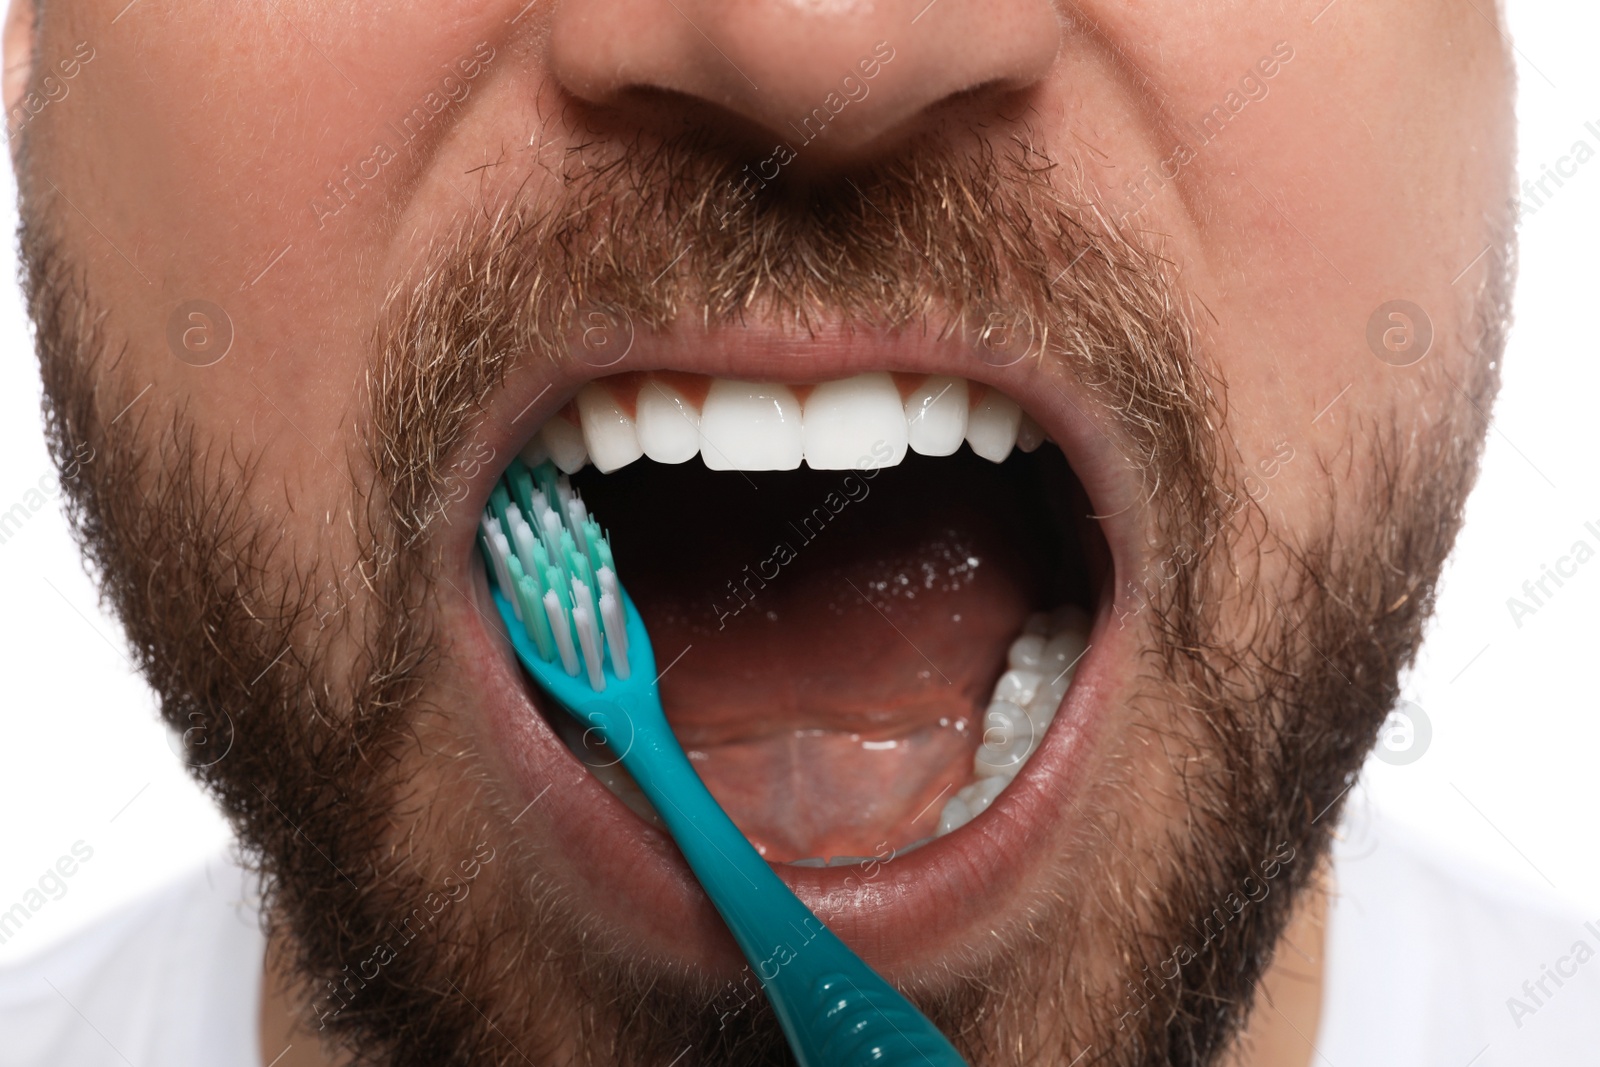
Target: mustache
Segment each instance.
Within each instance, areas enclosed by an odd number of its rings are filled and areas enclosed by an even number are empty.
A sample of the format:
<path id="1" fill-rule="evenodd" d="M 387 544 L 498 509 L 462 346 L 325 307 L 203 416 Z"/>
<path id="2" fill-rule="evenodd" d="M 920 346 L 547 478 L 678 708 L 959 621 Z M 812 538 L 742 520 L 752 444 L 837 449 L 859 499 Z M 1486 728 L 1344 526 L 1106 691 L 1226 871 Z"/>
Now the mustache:
<path id="1" fill-rule="evenodd" d="M 433 245 L 418 276 L 394 284 L 380 314 L 372 390 L 371 459 L 391 494 L 391 515 L 408 540 L 424 536 L 450 460 L 511 368 L 533 359 L 570 363 L 586 329 L 599 322 L 645 336 L 688 323 L 712 330 L 762 321 L 804 334 L 826 329 L 910 332 L 968 343 L 976 366 L 1033 362 L 1055 375 L 1070 375 L 1094 394 L 1122 451 L 1147 482 L 1197 506 L 1213 495 L 1217 382 L 1201 368 L 1187 307 L 1160 251 L 1113 223 L 1076 166 L 1059 163 L 1024 129 L 1001 141 L 982 132 L 910 142 L 888 159 L 822 181 L 762 183 L 719 149 L 690 136 L 656 143 L 589 144 L 570 151 L 552 197 L 516 196 L 496 210 L 465 221 Z"/>

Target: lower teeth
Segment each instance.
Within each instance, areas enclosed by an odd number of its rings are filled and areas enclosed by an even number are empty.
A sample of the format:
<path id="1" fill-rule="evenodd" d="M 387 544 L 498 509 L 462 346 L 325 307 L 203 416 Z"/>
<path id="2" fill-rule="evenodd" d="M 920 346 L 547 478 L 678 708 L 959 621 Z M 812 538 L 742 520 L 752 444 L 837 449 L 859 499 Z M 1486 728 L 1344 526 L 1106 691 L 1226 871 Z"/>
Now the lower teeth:
<path id="1" fill-rule="evenodd" d="M 974 780 L 958 790 L 943 806 L 934 835 L 893 849 L 890 856 L 899 856 L 967 824 L 989 807 L 1018 774 L 1039 747 L 1071 683 L 1078 662 L 1088 647 L 1089 619 L 1084 609 L 1068 604 L 1050 613 L 1037 612 L 1029 617 L 1023 631 L 1009 646 L 1007 668 L 996 683 L 983 718 L 983 741 L 974 757 Z M 603 748 L 590 748 L 581 727 L 563 718 L 557 728 L 570 748 L 602 784 L 643 820 L 660 829 L 662 822 L 644 794 L 615 757 Z M 790 866 L 812 867 L 861 865 L 885 860 L 882 856 L 807 857 L 788 862 Z"/>
<path id="2" fill-rule="evenodd" d="M 941 811 L 936 837 L 950 833 L 982 813 L 1016 776 L 1041 743 L 1071 683 L 1077 663 L 1086 650 L 1090 623 L 1086 612 L 1074 605 L 1066 605 L 1051 613 L 1034 613 L 1008 651 L 1008 668 L 996 684 L 983 720 L 983 741 L 973 760 L 976 780 L 959 789 Z"/>

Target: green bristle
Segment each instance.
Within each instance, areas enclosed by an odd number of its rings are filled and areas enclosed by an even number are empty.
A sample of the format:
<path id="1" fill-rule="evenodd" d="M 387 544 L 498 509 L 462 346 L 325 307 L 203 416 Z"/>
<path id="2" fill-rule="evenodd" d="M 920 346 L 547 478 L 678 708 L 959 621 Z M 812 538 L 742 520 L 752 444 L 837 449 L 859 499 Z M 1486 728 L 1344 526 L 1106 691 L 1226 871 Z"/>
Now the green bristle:
<path id="1" fill-rule="evenodd" d="M 599 547 L 603 536 L 598 522 L 591 517 L 583 524 L 586 552 L 592 570 L 597 572 L 602 564 L 599 552 Z"/>
<path id="2" fill-rule="evenodd" d="M 559 566 L 563 558 L 562 543 L 562 538 L 568 536 L 563 528 L 559 528 L 555 533 L 541 527 L 535 529 L 551 563 Z"/>
<path id="3" fill-rule="evenodd" d="M 573 572 L 573 564 L 575 559 L 579 557 L 576 543 L 571 532 L 564 529 L 560 537 L 559 554 L 553 557 L 569 577 Z"/>
<path id="4" fill-rule="evenodd" d="M 575 552 L 572 561 L 572 576 L 583 582 L 589 591 L 588 603 L 592 616 L 598 624 L 600 618 L 598 607 L 598 590 L 587 558 Z"/>
<path id="5" fill-rule="evenodd" d="M 503 531 L 510 537 L 510 529 L 506 518 L 511 502 L 503 482 L 496 484 L 491 493 L 490 506 Z"/>
<path id="6" fill-rule="evenodd" d="M 542 595 L 542 578 L 539 568 L 539 561 L 535 553 L 532 570 L 526 567 L 522 568 L 522 572 L 523 576 L 530 580 L 537 594 Z"/>
<path id="7" fill-rule="evenodd" d="M 535 578 L 540 581 L 540 595 L 550 587 L 542 582 L 543 575 L 550 568 L 551 562 L 543 543 L 536 537 L 533 543 L 532 550 L 535 566 L 538 572 Z"/>
<path id="8" fill-rule="evenodd" d="M 509 573 L 514 587 L 525 575 L 519 560 L 515 554 L 511 554 L 507 561 Z M 504 590 L 507 595 L 511 595 L 512 591 Z"/>
<path id="9" fill-rule="evenodd" d="M 553 463 L 547 460 L 532 471 L 532 476 L 545 495 L 552 507 L 557 507 L 559 502 L 559 494 L 557 489 L 559 473 Z"/>
<path id="10" fill-rule="evenodd" d="M 542 658 L 549 662 L 556 661 L 557 652 L 552 631 L 540 596 L 532 579 L 524 575 L 518 583 L 518 591 L 523 610 L 525 627 L 534 641 Z"/>
<path id="11" fill-rule="evenodd" d="M 533 479 L 526 467 L 520 460 L 515 459 L 505 475 L 512 495 L 521 511 L 523 516 L 531 525 L 533 513 L 532 498 L 534 487 Z"/>
<path id="12" fill-rule="evenodd" d="M 538 571 L 538 561 L 537 554 L 533 554 L 532 569 L 527 566 L 522 566 L 522 573 L 533 580 L 536 589 L 539 588 L 540 578 Z M 508 539 L 511 543 L 513 553 L 520 564 L 522 560 L 517 550 L 515 539 Z M 537 540 L 533 543 L 537 548 Z"/>
<path id="13" fill-rule="evenodd" d="M 570 617 L 572 598 L 570 586 L 563 578 L 560 567 L 552 565 L 545 571 L 545 581 L 548 591 L 553 591 Z"/>
<path id="14" fill-rule="evenodd" d="M 565 576 L 568 580 L 575 577 L 587 584 L 592 584 L 592 577 L 589 567 L 588 559 L 578 550 L 575 542 L 571 539 L 570 534 L 563 537 L 563 557 Z"/>
<path id="15" fill-rule="evenodd" d="M 550 583 L 550 592 L 554 593 L 564 610 L 563 615 L 568 633 L 572 638 L 576 648 L 577 634 L 572 619 L 572 598 L 570 588 L 560 584 L 560 576 L 558 568 L 553 567 L 545 574 Z"/>
<path id="16" fill-rule="evenodd" d="M 590 542 L 595 546 L 596 566 L 596 572 L 602 568 L 610 569 L 613 574 L 617 573 L 607 535 L 602 534 Z"/>

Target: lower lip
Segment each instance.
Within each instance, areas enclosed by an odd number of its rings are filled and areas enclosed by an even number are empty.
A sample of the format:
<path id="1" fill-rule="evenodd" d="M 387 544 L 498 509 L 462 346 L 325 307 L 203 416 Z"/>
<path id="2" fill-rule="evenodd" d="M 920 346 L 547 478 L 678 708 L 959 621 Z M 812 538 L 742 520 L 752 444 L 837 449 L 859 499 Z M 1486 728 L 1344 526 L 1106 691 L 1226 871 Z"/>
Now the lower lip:
<path id="1" fill-rule="evenodd" d="M 1063 815 L 1081 804 L 1100 729 L 1122 683 L 1116 665 L 1130 662 L 1129 631 L 1111 624 L 1108 597 L 1102 596 L 1089 647 L 1044 741 L 1003 794 L 973 822 L 916 850 L 871 865 L 825 868 L 774 865 L 781 878 L 838 936 L 886 975 L 912 970 L 1002 924 L 1040 869 L 1058 860 L 1072 819 Z M 484 571 L 473 552 L 470 581 L 476 610 L 461 605 L 462 660 L 480 690 L 489 751 L 505 761 L 502 770 L 514 789 L 511 810 L 519 812 L 508 831 L 540 846 L 541 873 L 566 889 L 600 927 L 616 933 L 627 951 L 696 968 L 717 978 L 735 976 L 745 961 L 668 837 L 636 817 L 583 767 L 547 724 L 505 640 L 486 623 L 495 616 Z"/>

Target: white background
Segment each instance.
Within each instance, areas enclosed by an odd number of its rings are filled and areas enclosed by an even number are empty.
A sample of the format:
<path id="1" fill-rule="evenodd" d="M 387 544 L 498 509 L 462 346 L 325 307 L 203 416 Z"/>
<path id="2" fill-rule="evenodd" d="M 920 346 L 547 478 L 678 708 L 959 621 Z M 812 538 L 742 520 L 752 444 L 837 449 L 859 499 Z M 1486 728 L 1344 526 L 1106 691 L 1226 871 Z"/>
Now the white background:
<path id="1" fill-rule="evenodd" d="M 1595 466 L 1600 440 L 1600 351 L 1594 324 L 1600 305 L 1600 158 L 1589 162 L 1523 224 L 1517 316 L 1481 483 L 1471 499 L 1467 525 L 1449 569 L 1422 661 L 1405 690 L 1432 722 L 1432 743 L 1420 759 L 1403 767 L 1371 762 L 1355 797 L 1502 875 L 1559 894 L 1600 919 L 1600 851 L 1595 848 L 1600 727 L 1596 639 L 1600 634 L 1600 558 L 1584 566 L 1536 613 L 1515 626 L 1505 602 L 1582 537 L 1599 549 L 1600 488 Z M 223 844 L 227 828 L 186 777 L 156 717 L 152 695 L 128 667 L 119 628 L 101 612 L 53 500 L 0 548 L 0 679 L 0 911 L 10 906 L 80 839 L 94 854 L 19 935 L 0 947 L 0 962 L 28 955 Z M 1518 52 L 1521 173 L 1536 177 L 1582 139 L 1600 150 L 1600 66 L 1592 59 L 1600 18 L 1593 6 L 1512 1 L 1510 17 Z M 54 485 L 39 428 L 39 387 L 19 295 L 8 282 L 0 297 L 0 513 L 40 483 Z M 9 167 L 0 198 L 13 205 Z M 15 276 L 9 248 L 2 275 Z"/>

